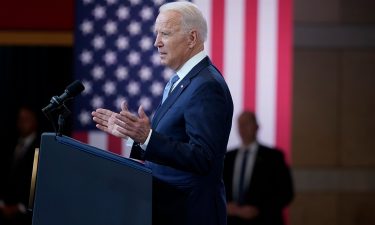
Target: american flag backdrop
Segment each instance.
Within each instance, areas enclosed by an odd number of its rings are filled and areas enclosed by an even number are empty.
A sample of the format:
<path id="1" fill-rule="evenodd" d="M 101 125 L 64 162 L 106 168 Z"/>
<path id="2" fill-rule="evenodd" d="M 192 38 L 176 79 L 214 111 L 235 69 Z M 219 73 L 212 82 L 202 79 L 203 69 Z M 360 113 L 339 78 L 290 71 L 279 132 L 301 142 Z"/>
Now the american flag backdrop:
<path id="1" fill-rule="evenodd" d="M 125 147 L 124 141 L 104 133 L 96 129 L 91 119 L 91 111 L 99 107 L 108 108 L 119 112 L 121 101 L 126 100 L 131 111 L 136 112 L 141 103 L 144 107 L 148 115 L 151 116 L 161 100 L 161 96 L 165 84 L 173 72 L 159 64 L 159 58 L 154 45 L 153 24 L 158 12 L 158 7 L 167 1 L 161 0 L 78 0 L 76 10 L 75 49 L 75 76 L 83 82 L 86 88 L 83 94 L 75 100 L 74 130 L 73 137 L 100 148 L 123 154 Z M 255 110 L 260 126 L 258 137 L 262 143 L 280 147 L 290 160 L 292 70 L 292 0 L 193 0 L 202 11 L 208 22 L 208 39 L 205 45 L 206 52 L 223 74 L 230 88 L 234 102 L 234 110 L 233 125 L 228 148 L 234 147 L 240 143 L 236 121 L 238 114 L 245 109 Z"/>

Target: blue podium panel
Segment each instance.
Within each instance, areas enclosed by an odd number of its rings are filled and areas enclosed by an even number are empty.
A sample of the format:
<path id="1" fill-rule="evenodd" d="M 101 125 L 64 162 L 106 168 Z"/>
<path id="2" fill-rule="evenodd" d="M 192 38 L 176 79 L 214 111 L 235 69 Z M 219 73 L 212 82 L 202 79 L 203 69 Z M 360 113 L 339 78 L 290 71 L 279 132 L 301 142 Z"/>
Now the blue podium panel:
<path id="1" fill-rule="evenodd" d="M 33 212 L 33 225 L 147 225 L 151 225 L 152 211 L 152 175 L 150 170 L 140 163 L 82 143 L 64 136 L 59 137 L 52 133 L 44 133 L 42 135 L 36 181 Z"/>

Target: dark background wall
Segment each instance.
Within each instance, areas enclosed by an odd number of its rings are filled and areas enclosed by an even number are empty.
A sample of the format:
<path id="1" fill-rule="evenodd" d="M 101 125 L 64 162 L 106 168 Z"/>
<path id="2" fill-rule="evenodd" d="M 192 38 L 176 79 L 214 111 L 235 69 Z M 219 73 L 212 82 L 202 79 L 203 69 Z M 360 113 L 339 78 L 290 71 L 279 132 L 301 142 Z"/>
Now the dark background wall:
<path id="1" fill-rule="evenodd" d="M 73 80 L 73 71 L 72 67 L 73 61 L 73 55 L 72 47 L 34 46 L 0 46 L 0 101 L 2 106 L 0 112 L 0 117 L 2 121 L 2 132 L 0 158 L 5 159 L 4 154 L 11 150 L 16 137 L 16 118 L 18 108 L 22 105 L 32 106 L 37 111 L 40 123 L 40 128 L 42 132 L 52 132 L 54 131 L 50 121 L 42 113 L 41 109 L 48 104 L 52 96 L 62 94 L 66 86 Z M 67 121 L 66 134 L 70 133 L 71 127 L 68 125 L 72 123 Z"/>
<path id="2" fill-rule="evenodd" d="M 316 225 L 366 225 L 375 224 L 375 39 L 375 0 L 294 0 L 294 32 L 293 113 L 292 154 L 293 170 L 297 192 L 297 196 L 291 207 L 291 224 Z"/>
<path id="3" fill-rule="evenodd" d="M 49 103 L 51 97 L 55 95 L 60 95 L 73 78 L 73 58 L 72 35 L 74 15 L 74 0 L 60 1 L 36 0 L 16 0 L 14 1 L 2 1 L 0 9 L 0 101 L 2 105 L 0 112 L 0 118 L 2 118 L 2 127 L 3 131 L 0 155 L 0 159 L 4 159 L 4 156 L 11 147 L 16 137 L 16 115 L 19 106 L 24 104 L 32 106 L 38 113 L 40 124 L 40 130 L 43 132 L 54 131 L 50 121 L 42 114 L 41 109 Z M 66 134 L 72 130 L 67 120 Z"/>

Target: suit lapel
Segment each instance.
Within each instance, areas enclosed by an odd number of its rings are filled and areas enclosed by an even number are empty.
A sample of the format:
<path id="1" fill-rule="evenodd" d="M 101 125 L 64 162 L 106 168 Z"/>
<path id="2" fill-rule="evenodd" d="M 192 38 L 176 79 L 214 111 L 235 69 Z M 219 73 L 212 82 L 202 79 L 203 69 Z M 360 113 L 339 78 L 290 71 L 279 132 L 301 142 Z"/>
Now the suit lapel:
<path id="1" fill-rule="evenodd" d="M 162 105 L 158 108 L 153 118 L 152 123 L 152 128 L 156 128 L 158 124 L 161 119 L 165 114 L 168 110 L 174 103 L 177 99 L 178 97 L 183 91 L 190 83 L 190 79 L 184 79 L 179 83 L 166 99 Z"/>
<path id="2" fill-rule="evenodd" d="M 158 107 L 152 120 L 152 128 L 156 128 L 158 124 L 170 107 L 173 105 L 180 95 L 187 87 L 191 82 L 192 79 L 204 68 L 205 68 L 211 64 L 211 63 L 208 57 L 206 57 L 198 63 L 185 77 L 175 88 L 164 102 L 163 104 Z"/>

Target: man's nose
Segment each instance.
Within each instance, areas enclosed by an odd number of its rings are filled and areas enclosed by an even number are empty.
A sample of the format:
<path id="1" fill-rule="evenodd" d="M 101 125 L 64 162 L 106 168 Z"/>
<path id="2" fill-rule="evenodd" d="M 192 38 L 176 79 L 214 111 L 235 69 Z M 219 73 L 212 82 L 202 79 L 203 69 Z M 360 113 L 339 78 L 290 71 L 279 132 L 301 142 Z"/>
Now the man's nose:
<path id="1" fill-rule="evenodd" d="M 162 44 L 160 40 L 159 35 L 156 35 L 155 42 L 154 43 L 154 47 L 160 47 Z"/>

